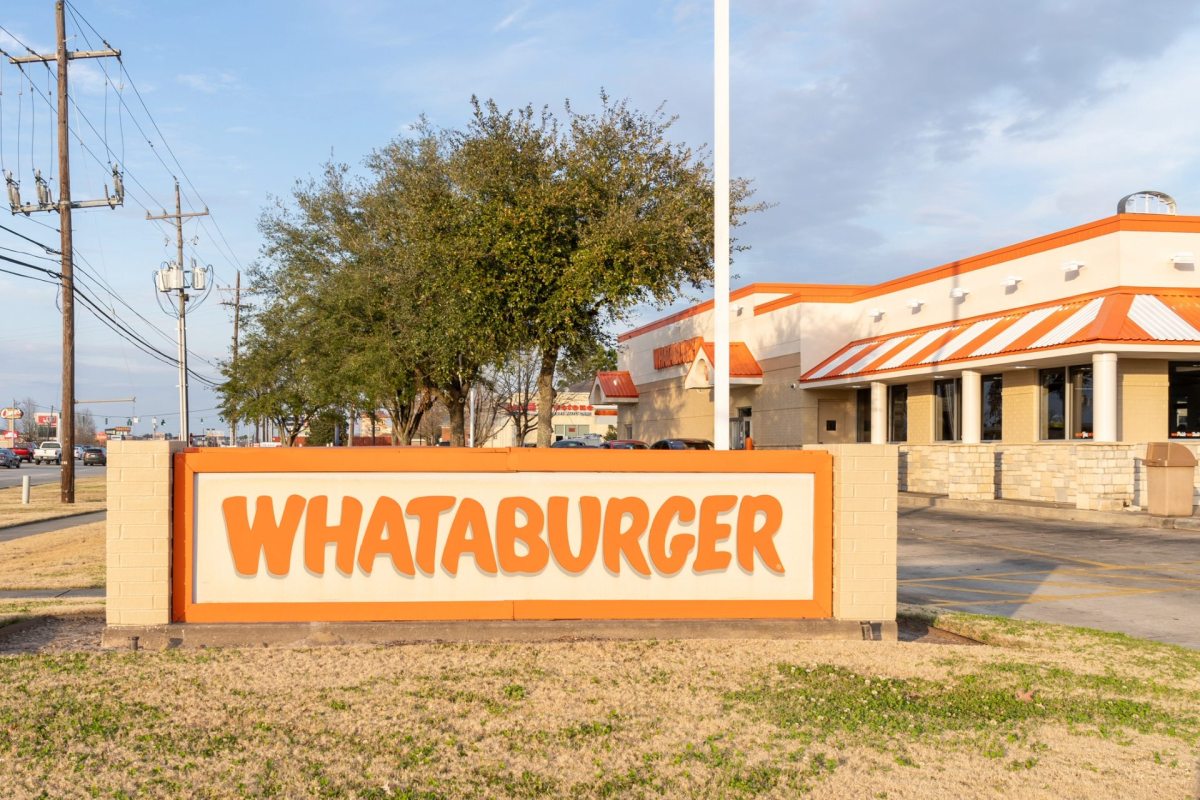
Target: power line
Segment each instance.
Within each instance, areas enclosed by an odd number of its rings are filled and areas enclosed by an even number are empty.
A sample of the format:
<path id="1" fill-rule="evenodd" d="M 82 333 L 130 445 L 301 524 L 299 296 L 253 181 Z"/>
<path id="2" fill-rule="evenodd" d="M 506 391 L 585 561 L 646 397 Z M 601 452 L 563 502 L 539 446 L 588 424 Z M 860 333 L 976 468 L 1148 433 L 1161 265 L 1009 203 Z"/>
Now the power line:
<path id="1" fill-rule="evenodd" d="M 196 201 L 191 204 L 198 206 L 207 206 L 190 177 L 168 142 L 146 104 L 136 84 L 126 69 L 122 58 L 117 58 L 118 63 L 124 76 L 133 90 L 147 117 L 188 186 L 196 196 Z M 108 47 L 107 41 L 75 7 L 73 3 L 67 2 L 67 6 L 75 20 L 82 23 L 88 28 Z M 226 248 L 230 257 L 239 270 L 244 267 L 241 263 L 217 221 L 213 218 L 213 224 Z M 107 79 L 107 72 L 101 64 L 101 68 L 105 73 Z M 137 119 L 131 116 L 135 123 Z"/>

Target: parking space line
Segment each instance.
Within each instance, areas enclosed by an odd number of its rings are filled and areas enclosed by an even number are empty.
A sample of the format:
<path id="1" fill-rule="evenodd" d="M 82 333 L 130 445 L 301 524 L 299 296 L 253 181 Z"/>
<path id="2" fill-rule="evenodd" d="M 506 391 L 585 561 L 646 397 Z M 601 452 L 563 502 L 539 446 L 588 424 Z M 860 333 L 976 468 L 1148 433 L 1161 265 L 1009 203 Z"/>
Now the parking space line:
<path id="1" fill-rule="evenodd" d="M 1190 588 L 1182 589 L 1129 589 L 1106 592 L 1060 595 L 1029 595 L 1020 600 L 1006 600 L 997 598 L 993 600 L 955 600 L 947 598 L 937 599 L 932 599 L 926 602 L 937 605 L 991 605 L 1057 602 L 1073 600 L 1084 600 L 1147 595 L 1186 593 L 1198 590 Z"/>
<path id="2" fill-rule="evenodd" d="M 1011 546 L 994 544 L 979 541 L 969 537 L 937 537 L 924 534 L 917 534 L 913 537 L 919 540 L 953 544 L 958 543 L 965 543 L 973 546 L 1031 555 L 1058 561 L 1067 561 L 1102 568 L 1123 568 L 1123 565 L 1114 565 L 1109 563 L 1071 557 L 1060 554 L 1026 548 L 1020 548 Z"/>

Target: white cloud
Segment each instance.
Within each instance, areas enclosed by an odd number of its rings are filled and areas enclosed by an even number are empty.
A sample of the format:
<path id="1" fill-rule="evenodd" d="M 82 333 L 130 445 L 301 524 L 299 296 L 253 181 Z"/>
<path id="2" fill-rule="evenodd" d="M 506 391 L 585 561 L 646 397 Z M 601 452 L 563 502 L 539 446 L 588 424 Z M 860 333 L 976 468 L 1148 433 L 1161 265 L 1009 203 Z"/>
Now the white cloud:
<path id="1" fill-rule="evenodd" d="M 216 73 L 185 73 L 176 76 L 178 82 L 194 90 L 207 94 L 215 94 L 222 91 L 239 89 L 242 85 L 234 73 L 226 71 Z"/>

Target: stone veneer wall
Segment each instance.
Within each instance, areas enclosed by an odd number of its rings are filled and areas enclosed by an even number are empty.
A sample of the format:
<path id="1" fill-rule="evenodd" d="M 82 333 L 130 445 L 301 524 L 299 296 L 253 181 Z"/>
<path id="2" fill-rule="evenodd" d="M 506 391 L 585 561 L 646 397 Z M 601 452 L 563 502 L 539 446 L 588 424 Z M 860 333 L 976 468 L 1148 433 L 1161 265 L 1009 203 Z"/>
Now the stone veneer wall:
<path id="1" fill-rule="evenodd" d="M 1062 442 L 1058 443 L 965 445 L 961 444 L 899 445 L 899 490 L 946 495 L 961 499 L 1003 499 L 1062 503 L 1089 510 L 1115 510 L 1144 507 L 1146 495 L 1145 443 Z M 1184 446 L 1200 457 L 1200 443 L 1182 442 Z M 1200 505 L 1200 490 L 1193 489 L 1193 505 Z M 1200 469 L 1198 465 L 1193 483 L 1200 488 Z"/>
<path id="2" fill-rule="evenodd" d="M 949 460 L 947 445 L 908 445 L 900 444 L 898 448 L 898 487 L 900 491 L 939 494 L 949 493 L 946 482 Z"/>

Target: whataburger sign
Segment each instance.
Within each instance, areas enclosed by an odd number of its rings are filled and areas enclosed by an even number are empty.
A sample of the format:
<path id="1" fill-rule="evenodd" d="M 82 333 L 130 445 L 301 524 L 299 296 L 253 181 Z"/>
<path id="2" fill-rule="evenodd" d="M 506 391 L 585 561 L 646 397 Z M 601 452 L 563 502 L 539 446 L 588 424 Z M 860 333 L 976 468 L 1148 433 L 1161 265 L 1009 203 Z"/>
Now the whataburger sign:
<path id="1" fill-rule="evenodd" d="M 192 450 L 176 455 L 172 619 L 190 622 L 605 618 L 827 618 L 832 612 L 832 464 L 825 452 L 692 452 L 363 449 Z"/>

